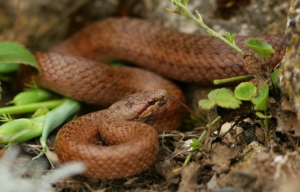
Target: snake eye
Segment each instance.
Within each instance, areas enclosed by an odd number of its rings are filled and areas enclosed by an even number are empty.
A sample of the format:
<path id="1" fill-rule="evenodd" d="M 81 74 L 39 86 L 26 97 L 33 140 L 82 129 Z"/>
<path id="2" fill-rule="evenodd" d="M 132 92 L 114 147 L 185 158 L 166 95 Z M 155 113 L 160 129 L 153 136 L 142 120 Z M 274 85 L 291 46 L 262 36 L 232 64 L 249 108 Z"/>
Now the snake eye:
<path id="1" fill-rule="evenodd" d="M 150 106 L 155 104 L 155 100 L 151 98 L 151 99 L 148 100 L 148 105 Z"/>

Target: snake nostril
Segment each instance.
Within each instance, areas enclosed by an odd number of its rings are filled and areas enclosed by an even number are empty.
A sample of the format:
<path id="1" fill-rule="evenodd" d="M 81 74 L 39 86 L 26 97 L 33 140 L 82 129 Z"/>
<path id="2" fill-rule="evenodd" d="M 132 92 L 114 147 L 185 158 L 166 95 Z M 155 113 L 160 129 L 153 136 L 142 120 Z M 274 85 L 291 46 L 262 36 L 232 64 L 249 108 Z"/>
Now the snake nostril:
<path id="1" fill-rule="evenodd" d="M 167 103 L 167 100 L 163 98 L 158 102 L 159 107 L 160 106 L 162 106 Z"/>

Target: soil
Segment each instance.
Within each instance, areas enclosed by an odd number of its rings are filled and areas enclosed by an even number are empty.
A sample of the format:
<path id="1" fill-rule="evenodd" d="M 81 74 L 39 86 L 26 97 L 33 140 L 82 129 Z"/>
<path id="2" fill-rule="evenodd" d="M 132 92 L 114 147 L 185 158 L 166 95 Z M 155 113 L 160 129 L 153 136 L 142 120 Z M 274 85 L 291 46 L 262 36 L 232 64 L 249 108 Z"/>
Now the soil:
<path id="1" fill-rule="evenodd" d="M 224 120 L 220 123 L 212 127 L 207 138 L 203 141 L 200 149 L 191 151 L 190 144 L 192 138 L 199 138 L 209 121 L 216 114 L 208 114 L 199 110 L 197 102 L 202 98 L 206 98 L 208 92 L 211 88 L 194 85 L 180 84 L 186 93 L 188 105 L 196 111 L 197 119 L 187 118 L 183 130 L 169 133 L 159 137 L 161 145 L 159 155 L 155 164 L 141 174 L 124 179 L 105 181 L 97 181 L 88 179 L 82 176 L 77 176 L 62 180 L 54 185 L 56 191 L 221 191 L 250 191 L 299 191 L 300 162 L 298 138 L 300 133 L 296 115 L 283 95 L 271 94 L 268 113 L 273 115 L 268 130 L 264 129 L 261 122 L 255 116 L 251 106 L 245 102 L 242 109 L 238 111 L 218 109 L 218 114 L 222 116 Z M 32 0 L 20 1 L 0 1 L 0 41 L 9 40 L 14 40 L 24 44 L 32 51 L 47 50 L 56 43 L 61 41 L 84 26 L 96 20 L 114 16 L 126 16 L 144 18 L 162 26 L 172 28 L 187 33 L 206 35 L 206 32 L 184 17 L 166 12 L 165 8 L 175 8 L 169 1 L 155 0 L 98 0 L 90 1 L 52 0 L 36 1 Z M 289 2 L 277 0 L 246 0 L 242 1 L 234 0 L 218 0 L 202 1 L 190 0 L 189 10 L 197 10 L 202 14 L 204 22 L 213 29 L 224 35 L 226 31 L 240 35 L 276 34 L 284 33 L 289 6 Z M 11 82 L 3 84 L 3 105 L 17 92 L 14 86 L 16 82 Z M 19 161 L 24 162 L 33 172 L 40 161 L 47 161 L 46 157 L 30 164 L 32 155 L 23 152 L 24 156 L 20 155 Z M 25 148 L 40 147 L 37 139 L 21 145 Z M 191 154 L 191 159 L 187 166 L 181 167 L 189 154 Z M 53 144 L 54 133 L 49 141 L 49 145 Z"/>

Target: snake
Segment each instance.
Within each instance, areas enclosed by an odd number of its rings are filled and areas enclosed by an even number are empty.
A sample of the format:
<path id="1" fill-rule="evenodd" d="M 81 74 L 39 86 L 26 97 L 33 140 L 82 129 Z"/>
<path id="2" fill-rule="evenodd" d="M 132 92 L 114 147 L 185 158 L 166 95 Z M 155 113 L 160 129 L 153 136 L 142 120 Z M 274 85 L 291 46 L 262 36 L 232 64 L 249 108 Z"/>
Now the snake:
<path id="1" fill-rule="evenodd" d="M 174 102 L 170 101 L 155 111 L 150 110 L 150 115 L 144 122 L 152 126 L 144 132 L 150 131 L 153 138 L 135 139 L 128 141 L 129 135 L 145 135 L 140 122 L 137 127 L 136 121 L 129 121 L 133 124 L 132 130 L 124 120 L 119 121 L 113 119 L 118 116 L 123 116 L 122 110 L 117 110 L 113 118 L 108 116 L 111 112 L 112 108 L 116 110 L 116 106 L 125 105 L 129 95 L 139 93 L 143 95 L 154 90 L 165 90 L 167 95 L 176 98 L 183 103 L 185 99 L 181 90 L 172 80 L 195 83 L 202 85 L 212 85 L 213 80 L 244 75 L 248 73 L 243 61 L 243 56 L 239 54 L 217 39 L 209 36 L 201 36 L 181 33 L 171 29 L 161 27 L 145 20 L 124 17 L 120 18 L 111 18 L 92 23 L 63 42 L 46 52 L 37 52 L 35 56 L 41 69 L 41 74 L 33 74 L 35 81 L 38 85 L 83 102 L 104 106 L 113 106 L 102 112 L 94 112 L 78 118 L 64 125 L 57 134 L 55 145 L 55 150 L 61 163 L 66 163 L 72 161 L 84 161 L 88 169 L 82 174 L 90 178 L 101 179 L 115 179 L 127 177 L 142 172 L 152 165 L 157 154 L 157 138 L 152 129 L 161 134 L 164 130 L 178 130 L 184 119 L 184 111 L 181 106 Z M 285 53 L 285 47 L 283 35 L 255 36 L 274 47 L 275 52 L 270 62 L 270 66 L 275 66 L 283 57 Z M 121 59 L 135 64 L 140 67 L 122 67 L 110 66 L 102 63 Z M 111 142 L 99 134 L 99 124 L 103 123 L 102 119 L 107 119 L 105 130 L 114 136 Z M 249 37 L 243 36 L 236 36 L 235 43 L 243 50 L 251 52 L 243 42 Z M 104 145 L 115 144 L 112 146 L 99 146 L 99 138 Z M 153 146 L 149 152 L 145 146 Z M 126 128 L 120 128 L 122 124 Z M 127 109 L 128 114 L 132 112 Z"/>
<path id="2" fill-rule="evenodd" d="M 87 166 L 87 170 L 84 174 L 88 177 L 106 179 L 113 179 L 127 177 L 138 173 L 149 167 L 156 159 L 159 145 L 156 130 L 151 126 L 142 122 L 154 112 L 160 109 L 167 101 L 167 90 L 159 89 L 133 94 L 115 103 L 105 110 L 97 111 L 81 117 L 65 125 L 59 134 L 59 139 L 56 140 L 55 147 L 56 152 L 62 162 L 75 161 L 81 160 Z M 73 132 L 73 127 L 77 127 L 81 128 L 81 133 Z M 107 146 L 99 146 L 99 140 L 104 141 Z M 76 152 L 71 156 L 69 155 L 70 151 Z M 101 165 L 101 167 L 95 166 L 96 165 Z"/>

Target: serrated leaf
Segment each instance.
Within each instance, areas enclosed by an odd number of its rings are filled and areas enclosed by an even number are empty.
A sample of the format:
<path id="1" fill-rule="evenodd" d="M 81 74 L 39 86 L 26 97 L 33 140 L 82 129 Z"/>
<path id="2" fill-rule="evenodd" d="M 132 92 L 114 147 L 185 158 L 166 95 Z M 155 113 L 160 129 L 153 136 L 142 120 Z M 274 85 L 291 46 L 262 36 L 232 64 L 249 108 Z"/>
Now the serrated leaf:
<path id="1" fill-rule="evenodd" d="M 235 109 L 239 107 L 241 103 L 241 101 L 236 98 L 231 90 L 225 88 L 222 88 L 218 89 L 211 91 L 208 95 L 209 100 L 215 101 L 217 105 L 224 108 L 228 108 Z"/>
<path id="2" fill-rule="evenodd" d="M 36 69 L 40 70 L 36 60 L 34 56 L 22 45 L 18 43 L 14 42 L 5 41 L 0 43 L 0 64 L 6 63 L 5 64 L 9 63 L 16 64 L 22 63 L 23 64 L 27 64 L 31 66 L 36 68 Z"/>
<path id="3" fill-rule="evenodd" d="M 223 98 L 221 97 L 233 96 L 233 92 L 231 90 L 224 88 L 219 88 L 221 89 L 216 89 L 212 91 L 208 94 L 208 98 L 211 100 L 218 99 Z"/>
<path id="4" fill-rule="evenodd" d="M 211 100 L 205 99 L 203 99 L 198 102 L 199 107 L 203 109 L 208 110 L 212 109 L 216 104 L 216 102 Z"/>
<path id="5" fill-rule="evenodd" d="M 254 105 L 254 110 L 262 111 L 266 111 L 267 109 L 268 100 L 269 94 L 269 88 L 267 84 L 265 84 L 261 86 L 258 91 L 257 97 L 253 98 L 252 97 L 252 102 L 255 106 Z"/>
<path id="6" fill-rule="evenodd" d="M 216 101 L 217 105 L 224 108 L 228 108 L 235 109 L 239 108 L 242 102 L 233 96 L 232 97 L 224 98 L 220 99 Z"/>
<path id="7" fill-rule="evenodd" d="M 243 82 L 245 83 L 240 83 L 235 89 L 234 93 L 235 97 L 239 99 L 239 100 L 250 101 L 255 93 L 256 93 L 257 89 L 253 83 L 247 82 Z"/>
<path id="8" fill-rule="evenodd" d="M 270 55 L 274 53 L 275 52 L 271 45 L 270 45 L 267 43 L 255 38 L 251 38 L 249 39 L 244 43 L 248 46 L 248 47 L 252 49 L 257 53 L 263 58 L 265 58 Z"/>

